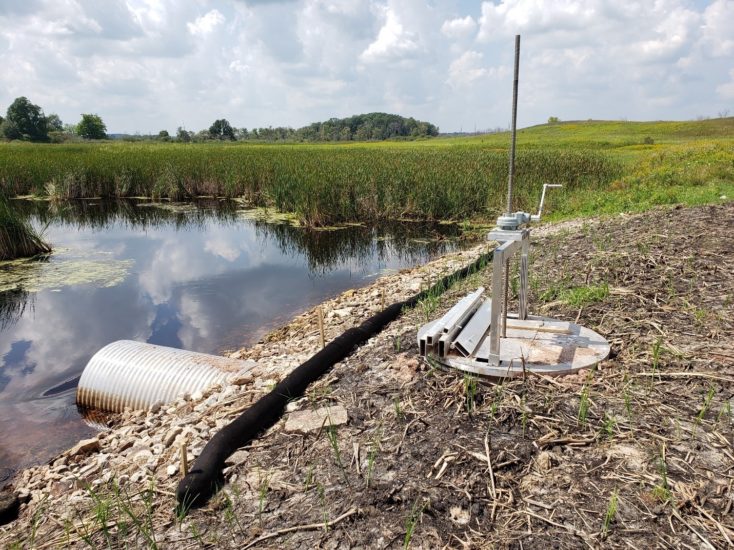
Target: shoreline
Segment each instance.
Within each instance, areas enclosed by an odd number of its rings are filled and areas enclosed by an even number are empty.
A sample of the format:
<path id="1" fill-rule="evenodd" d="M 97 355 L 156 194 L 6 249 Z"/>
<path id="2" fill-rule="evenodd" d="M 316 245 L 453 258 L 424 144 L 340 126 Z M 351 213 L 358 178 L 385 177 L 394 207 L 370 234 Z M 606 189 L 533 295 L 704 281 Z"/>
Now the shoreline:
<path id="1" fill-rule="evenodd" d="M 488 245 L 484 243 L 463 250 L 449 253 L 422 265 L 381 276 L 366 286 L 347 290 L 332 298 L 309 308 L 286 323 L 268 332 L 253 345 L 222 354 L 237 359 L 254 359 L 258 362 L 247 378 L 220 389 L 211 388 L 200 395 L 188 396 L 152 411 L 130 411 L 125 413 L 107 415 L 112 426 L 93 437 L 76 443 L 44 464 L 24 468 L 15 472 L 3 491 L 13 486 L 23 503 L 43 500 L 42 492 L 57 494 L 66 489 L 79 496 L 79 483 L 67 478 L 78 475 L 90 481 L 99 468 L 74 467 L 69 464 L 92 453 L 127 455 L 128 441 L 124 438 L 131 433 L 140 431 L 138 423 L 142 421 L 148 426 L 155 426 L 154 433 L 146 435 L 151 441 L 160 439 L 169 445 L 180 444 L 180 433 L 186 433 L 192 437 L 193 451 L 189 458 L 191 463 L 209 436 L 209 429 L 202 429 L 203 440 L 195 431 L 169 428 L 166 438 L 160 438 L 160 427 L 172 423 L 181 425 L 187 422 L 179 416 L 182 411 L 201 413 L 214 403 L 233 398 L 237 390 L 246 387 L 244 399 L 254 401 L 253 394 L 262 394 L 318 350 L 319 336 L 317 321 L 317 309 L 322 308 L 324 312 L 324 329 L 327 342 L 348 328 L 357 324 L 380 309 L 383 301 L 388 304 L 411 295 L 476 258 Z M 154 475 L 158 468 L 181 463 L 161 452 L 152 455 L 161 459 L 145 462 L 144 466 Z M 374 304 L 361 312 L 354 311 L 356 304 L 368 299 Z M 136 464 L 149 455 L 143 452 L 137 454 Z M 103 466 L 109 466 L 105 455 Z M 121 471 L 120 477 L 130 474 Z M 51 483 L 40 483 L 45 479 Z"/>
<path id="2" fill-rule="evenodd" d="M 180 475 L 180 448 L 186 446 L 190 464 L 207 439 L 320 347 L 314 307 L 252 346 L 229 355 L 259 361 L 258 373 L 224 389 L 181 400 L 152 412 L 126 413 L 117 427 L 61 455 L 49 465 L 25 471 L 16 479 L 24 488 L 20 519 L 0 528 L 0 542 L 29 541 L 31 531 L 53 546 L 82 544 L 86 537 L 103 545 L 120 545 L 313 546 L 329 543 L 350 547 L 400 547 L 405 540 L 426 547 L 465 544 L 508 546 L 519 538 L 527 549 L 550 545 L 612 547 L 628 542 L 636 546 L 674 543 L 724 545 L 734 536 L 728 516 L 734 504 L 732 392 L 734 388 L 734 353 L 730 340 L 734 294 L 734 251 L 730 248 L 734 205 L 658 209 L 642 214 L 541 226 L 534 230 L 533 265 L 543 275 L 531 280 L 531 309 L 562 318 L 575 318 L 606 336 L 614 351 L 596 370 L 559 378 L 537 377 L 491 385 L 421 362 L 416 353 L 415 329 L 488 277 L 488 270 L 475 274 L 431 302 L 409 310 L 310 387 L 306 396 L 291 403 L 283 419 L 227 461 L 226 485 L 206 507 L 176 517 L 173 494 Z M 409 296 L 473 260 L 488 244 L 482 244 L 344 293 L 323 303 L 327 341 L 382 308 L 382 294 L 386 305 Z M 576 307 L 563 300 L 563 290 L 604 283 L 609 295 Z M 292 427 L 294 420 L 327 409 L 339 420 L 325 428 Z M 705 239 L 700 255 L 683 253 L 693 234 Z M 102 524 L 94 513 L 104 502 L 110 521 Z"/>

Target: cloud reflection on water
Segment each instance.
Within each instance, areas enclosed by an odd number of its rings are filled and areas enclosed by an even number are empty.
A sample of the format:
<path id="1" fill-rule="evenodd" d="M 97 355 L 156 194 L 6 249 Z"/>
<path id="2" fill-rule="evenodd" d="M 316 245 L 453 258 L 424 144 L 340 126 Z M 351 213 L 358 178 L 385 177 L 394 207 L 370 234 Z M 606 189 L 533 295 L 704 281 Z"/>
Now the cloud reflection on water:
<path id="1" fill-rule="evenodd" d="M 326 232 L 243 219 L 230 203 L 207 204 L 181 209 L 131 206 L 129 202 L 95 205 L 88 202 L 68 204 L 61 208 L 43 203 L 18 203 L 18 208 L 38 224 L 50 222 L 46 237 L 66 254 L 102 259 L 129 260 L 133 265 L 124 281 L 107 289 L 90 283 L 31 293 L 20 290 L 0 295 L 6 306 L 0 308 L 4 321 L 0 328 L 0 442 L 14 441 L 12 457 L 7 444 L 0 448 L 0 467 L 12 467 L 44 460 L 89 431 L 75 414 L 72 389 L 50 397 L 42 397 L 47 390 L 79 375 L 91 356 L 103 346 L 118 339 L 131 339 L 209 353 L 252 343 L 276 323 L 348 288 L 363 284 L 383 270 L 401 268 L 456 246 L 449 240 L 416 242 L 416 237 L 434 236 L 437 229 L 415 225 L 386 227 L 380 231 L 360 226 Z M 63 253 L 52 261 L 65 261 Z"/>

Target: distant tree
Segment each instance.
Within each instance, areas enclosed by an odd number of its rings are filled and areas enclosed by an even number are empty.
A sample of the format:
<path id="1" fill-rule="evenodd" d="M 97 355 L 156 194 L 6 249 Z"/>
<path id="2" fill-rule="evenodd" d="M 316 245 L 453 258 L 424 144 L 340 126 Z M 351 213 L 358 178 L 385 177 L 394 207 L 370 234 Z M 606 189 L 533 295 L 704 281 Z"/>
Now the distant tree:
<path id="1" fill-rule="evenodd" d="M 106 126 L 100 117 L 95 114 L 82 114 L 82 120 L 77 124 L 76 132 L 79 136 L 85 139 L 107 139 L 106 130 L 107 132 Z"/>
<path id="2" fill-rule="evenodd" d="M 209 129 L 209 133 L 213 139 L 217 139 L 224 140 L 226 139 L 231 140 L 235 140 L 235 136 L 234 129 L 226 119 L 217 119 L 212 125 Z"/>
<path id="3" fill-rule="evenodd" d="M 250 136 L 247 128 L 245 127 L 236 130 L 236 136 L 238 140 L 245 140 L 249 139 Z"/>
<path id="4" fill-rule="evenodd" d="M 48 135 L 47 120 L 39 106 L 33 104 L 25 97 L 19 97 L 8 107 L 5 119 L 2 124 L 2 131 L 6 138 L 13 140 L 17 139 L 29 141 L 48 141 Z"/>
<path id="5" fill-rule="evenodd" d="M 168 131 L 166 130 L 161 130 L 158 134 L 157 139 L 161 141 L 170 141 L 170 135 Z"/>
<path id="6" fill-rule="evenodd" d="M 46 119 L 47 127 L 49 132 L 53 131 L 58 132 L 63 132 L 64 128 L 63 123 L 58 115 L 54 113 L 47 115 Z"/>
<path id="7" fill-rule="evenodd" d="M 191 133 L 192 141 L 196 142 L 200 142 L 205 141 L 212 139 L 212 137 L 209 131 L 207 130 L 202 130 L 196 133 Z"/>
<path id="8" fill-rule="evenodd" d="M 548 119 L 548 124 L 552 124 L 557 123 L 560 121 L 558 117 L 554 116 L 550 116 Z"/>
<path id="9" fill-rule="evenodd" d="M 64 132 L 64 125 L 60 118 L 57 114 L 49 114 L 46 118 L 49 139 L 53 143 L 61 143 L 68 140 L 70 136 Z"/>
<path id="10" fill-rule="evenodd" d="M 192 140 L 191 132 L 189 132 L 183 128 L 182 127 L 178 127 L 176 137 L 177 141 L 188 143 Z"/>

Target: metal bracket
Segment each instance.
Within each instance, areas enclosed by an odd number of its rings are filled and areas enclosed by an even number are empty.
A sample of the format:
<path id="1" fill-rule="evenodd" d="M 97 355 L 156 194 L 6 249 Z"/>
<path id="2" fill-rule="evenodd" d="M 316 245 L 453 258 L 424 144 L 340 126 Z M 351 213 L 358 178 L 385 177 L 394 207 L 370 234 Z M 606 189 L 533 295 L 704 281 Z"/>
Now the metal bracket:
<path id="1" fill-rule="evenodd" d="M 521 251 L 520 272 L 520 284 L 518 290 L 519 305 L 518 318 L 524 321 L 527 317 L 528 273 L 528 260 L 530 237 L 530 229 L 523 229 L 514 231 L 497 230 L 490 232 L 489 237 L 502 243 L 494 251 L 493 262 L 491 306 L 490 323 L 490 346 L 489 363 L 495 366 L 499 365 L 500 350 L 501 320 L 503 306 L 502 301 L 503 295 L 501 291 L 505 285 L 505 262 L 519 250 Z"/>

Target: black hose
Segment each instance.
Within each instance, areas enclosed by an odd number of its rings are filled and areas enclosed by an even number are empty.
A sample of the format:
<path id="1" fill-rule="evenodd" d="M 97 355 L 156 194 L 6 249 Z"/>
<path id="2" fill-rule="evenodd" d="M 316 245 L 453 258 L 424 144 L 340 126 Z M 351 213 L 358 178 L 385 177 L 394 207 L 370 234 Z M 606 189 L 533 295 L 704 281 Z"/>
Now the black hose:
<path id="1" fill-rule="evenodd" d="M 205 504 L 224 483 L 222 472 L 226 459 L 280 419 L 289 400 L 302 396 L 309 384 L 317 380 L 335 364 L 350 355 L 353 349 L 362 344 L 399 316 L 403 308 L 414 306 L 426 297 L 442 293 L 455 282 L 483 268 L 492 256 L 491 252 L 481 256 L 473 263 L 440 280 L 430 288 L 404 301 L 394 303 L 365 321 L 359 326 L 348 329 L 309 359 L 296 368 L 269 393 L 261 398 L 237 418 L 214 435 L 206 445 L 186 476 L 179 482 L 176 493 L 177 499 L 183 510 Z"/>

